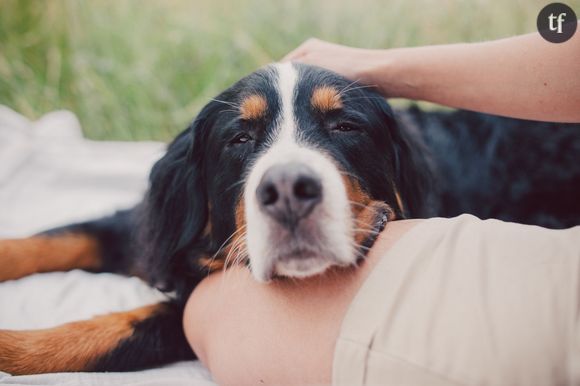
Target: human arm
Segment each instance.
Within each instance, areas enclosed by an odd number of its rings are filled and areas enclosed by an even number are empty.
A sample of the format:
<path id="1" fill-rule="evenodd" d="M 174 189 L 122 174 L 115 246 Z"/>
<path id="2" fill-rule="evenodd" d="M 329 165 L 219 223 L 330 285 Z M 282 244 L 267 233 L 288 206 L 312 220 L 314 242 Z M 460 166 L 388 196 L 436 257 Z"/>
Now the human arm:
<path id="1" fill-rule="evenodd" d="M 378 239 L 364 264 L 355 269 L 336 269 L 323 275 L 301 280 L 278 280 L 265 284 L 256 282 L 244 267 L 234 267 L 224 272 L 212 274 L 197 287 L 190 298 L 185 310 L 184 327 L 187 338 L 199 358 L 210 370 L 215 380 L 221 385 L 251 385 L 262 384 L 283 385 L 330 384 L 335 342 L 338 336 L 343 317 L 356 293 L 381 256 L 408 231 L 421 220 L 402 220 L 388 224 Z"/>
<path id="2" fill-rule="evenodd" d="M 580 122 L 580 33 L 564 43 L 556 44 L 546 42 L 537 32 L 525 35 L 488 42 L 374 50 L 347 47 L 314 39 L 309 40 L 287 55 L 284 59 L 325 67 L 364 84 L 376 85 L 385 96 L 424 100 L 452 107 L 526 119 L 568 122 Z"/>

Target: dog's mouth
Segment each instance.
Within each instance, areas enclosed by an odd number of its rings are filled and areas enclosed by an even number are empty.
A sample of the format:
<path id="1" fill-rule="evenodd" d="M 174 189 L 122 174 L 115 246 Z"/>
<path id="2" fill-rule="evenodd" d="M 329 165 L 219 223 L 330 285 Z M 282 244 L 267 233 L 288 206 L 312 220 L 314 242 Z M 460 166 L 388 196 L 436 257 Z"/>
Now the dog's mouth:
<path id="1" fill-rule="evenodd" d="M 329 266 L 333 265 L 332 260 L 322 255 L 310 252 L 298 251 L 296 253 L 280 256 L 275 261 L 271 275 L 273 278 L 290 277 L 300 278 L 312 276 L 324 272 Z"/>
<path id="2" fill-rule="evenodd" d="M 371 221 L 361 225 L 361 220 L 353 216 L 352 220 L 355 228 L 351 242 L 353 258 L 346 259 L 336 256 L 330 245 L 325 242 L 317 244 L 304 241 L 304 233 L 296 231 L 289 233 L 289 237 L 282 243 L 278 240 L 276 244 L 279 253 L 272 257 L 272 264 L 270 270 L 265 279 L 286 277 L 303 278 L 323 273 L 331 266 L 355 266 L 362 263 L 381 232 L 383 231 L 388 221 L 394 217 L 393 212 L 388 205 L 381 202 L 373 202 L 365 208 L 367 212 L 372 212 Z M 307 235 L 317 237 L 312 226 L 309 226 Z"/>
<path id="3" fill-rule="evenodd" d="M 346 258 L 338 256 L 333 248 L 332 241 L 324 239 L 319 232 L 322 224 L 314 219 L 290 230 L 279 227 L 277 232 L 270 234 L 269 244 L 275 246 L 270 252 L 268 261 L 271 263 L 263 270 L 262 275 L 255 277 L 260 281 L 268 281 L 273 279 L 289 277 L 303 278 L 323 273 L 331 266 L 358 266 L 364 261 L 368 253 L 385 227 L 387 223 L 395 218 L 394 212 L 389 205 L 380 201 L 372 201 L 362 209 L 353 210 L 351 221 L 353 225 L 353 231 L 348 244 L 352 246 L 351 253 Z M 242 233 L 236 237 L 232 237 L 233 241 L 211 258 L 203 258 L 199 263 L 210 271 L 218 270 L 239 263 L 251 266 L 251 260 L 247 250 L 247 241 Z"/>
<path id="4" fill-rule="evenodd" d="M 287 263 L 296 260 L 305 260 L 313 259 L 318 257 L 318 254 L 312 251 L 298 250 L 297 250 L 285 255 L 280 255 L 277 259 L 279 263 Z"/>

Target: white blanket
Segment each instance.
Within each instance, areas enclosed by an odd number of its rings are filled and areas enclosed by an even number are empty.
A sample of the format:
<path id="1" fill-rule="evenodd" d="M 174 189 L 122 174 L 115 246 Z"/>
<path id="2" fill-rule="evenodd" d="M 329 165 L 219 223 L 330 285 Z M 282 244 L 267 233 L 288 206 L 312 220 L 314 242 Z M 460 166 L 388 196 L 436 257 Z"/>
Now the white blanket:
<path id="1" fill-rule="evenodd" d="M 79 123 L 75 115 L 67 111 L 58 111 L 47 114 L 36 122 L 32 122 L 6 107 L 0 105 L 0 238 L 21 237 L 52 227 L 76 221 L 100 217 L 120 209 L 129 208 L 140 200 L 147 184 L 147 175 L 153 163 L 163 154 L 164 145 L 156 142 L 127 143 L 90 141 L 83 138 Z M 111 274 L 92 274 L 78 270 L 65 273 L 60 272 L 34 275 L 20 280 L 0 283 L 0 329 L 26 329 L 50 327 L 70 321 L 89 318 L 95 315 L 115 311 L 127 310 L 163 299 L 164 295 L 148 286 L 138 278 L 127 278 Z M 208 371 L 198 362 L 191 361 L 139 372 L 125 373 L 66 373 L 24 376 L 11 376 L 0 371 L 0 384 L 37 385 L 214 385 Z"/>

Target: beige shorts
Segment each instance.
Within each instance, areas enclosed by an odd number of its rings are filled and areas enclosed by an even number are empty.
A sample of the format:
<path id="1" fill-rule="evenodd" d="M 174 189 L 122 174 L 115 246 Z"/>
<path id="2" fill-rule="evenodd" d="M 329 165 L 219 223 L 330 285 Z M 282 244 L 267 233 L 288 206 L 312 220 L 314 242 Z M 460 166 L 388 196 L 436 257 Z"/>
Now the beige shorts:
<path id="1" fill-rule="evenodd" d="M 580 227 L 557 231 L 493 220 L 482 221 L 468 214 L 451 219 L 429 219 L 412 229 L 383 257 L 357 294 L 344 320 L 335 351 L 333 367 L 333 384 L 342 386 L 371 385 L 580 385 Z"/>

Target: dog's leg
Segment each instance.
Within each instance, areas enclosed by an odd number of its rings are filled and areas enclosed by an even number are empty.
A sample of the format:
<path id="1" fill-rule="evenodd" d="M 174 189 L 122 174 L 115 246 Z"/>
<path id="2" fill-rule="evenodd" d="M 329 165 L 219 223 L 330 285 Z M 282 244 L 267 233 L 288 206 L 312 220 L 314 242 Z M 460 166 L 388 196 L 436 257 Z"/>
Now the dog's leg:
<path id="1" fill-rule="evenodd" d="M 66 233 L 58 236 L 37 236 L 21 239 L 0 240 L 0 281 L 16 279 L 35 273 L 57 271 L 65 271 L 77 268 L 92 270 L 98 270 L 101 266 L 101 259 L 97 240 L 85 234 L 77 233 Z"/>
<path id="2" fill-rule="evenodd" d="M 84 321 L 74 322 L 48 329 L 22 331 L 0 330 L 0 370 L 13 374 L 31 374 L 57 372 L 102 371 L 131 371 L 177 361 L 195 358 L 184 336 L 182 325 L 182 306 L 170 303 L 161 303 L 125 312 L 113 313 Z"/>
<path id="3" fill-rule="evenodd" d="M 17 279 L 37 272 L 65 271 L 76 269 L 103 272 L 133 273 L 132 269 L 135 244 L 133 235 L 135 227 L 134 210 L 115 213 L 113 216 L 93 221 L 75 224 L 53 229 L 31 237 L 20 239 L 0 240 L 0 282 L 13 279 Z"/>

